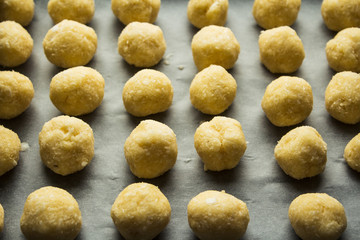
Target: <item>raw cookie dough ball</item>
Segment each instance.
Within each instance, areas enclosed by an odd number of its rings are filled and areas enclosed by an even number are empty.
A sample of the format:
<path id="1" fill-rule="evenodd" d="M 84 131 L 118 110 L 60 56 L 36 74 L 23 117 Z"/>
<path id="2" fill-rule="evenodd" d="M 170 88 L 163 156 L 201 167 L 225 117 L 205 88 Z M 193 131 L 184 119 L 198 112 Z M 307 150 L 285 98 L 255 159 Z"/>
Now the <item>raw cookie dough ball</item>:
<path id="1" fill-rule="evenodd" d="M 72 20 L 85 24 L 91 21 L 95 11 L 94 0 L 50 0 L 47 6 L 48 12 L 54 23 L 58 23 L 65 19 Z"/>
<path id="2" fill-rule="evenodd" d="M 247 145 L 241 125 L 237 120 L 226 117 L 214 117 L 211 121 L 202 123 L 197 129 L 194 136 L 194 145 L 204 164 L 204 170 L 219 171 L 233 168 L 238 164 L 246 149 Z"/>
<path id="3" fill-rule="evenodd" d="M 313 98 L 312 89 L 308 82 L 301 78 L 286 76 L 282 76 L 270 83 L 267 87 L 261 103 L 262 108 L 270 122 L 276 126 L 282 127 L 285 126 L 289 126 L 297 124 L 305 120 L 311 113 L 313 106 Z"/>
<path id="4" fill-rule="evenodd" d="M 59 73 L 52 78 L 50 85 L 50 99 L 59 111 L 63 112 L 64 114 L 77 116 L 90 113 L 96 109 L 101 104 L 104 94 L 105 81 L 99 72 L 89 67 L 84 67 L 76 67 L 65 70 Z"/>
<path id="5" fill-rule="evenodd" d="M 45 123 L 39 135 L 40 155 L 44 164 L 56 173 L 65 176 L 81 170 L 90 163 L 94 155 L 94 139 L 93 132 L 90 126 L 80 119 L 74 117 L 64 116 L 58 116 Z"/>
<path id="6" fill-rule="evenodd" d="M 19 24 L 13 21 L 5 21 L 0 23 L 0 65 L 7 67 L 15 67 L 20 65 L 27 61 L 30 56 L 32 52 L 33 46 L 33 40 L 28 32 Z"/>
<path id="7" fill-rule="evenodd" d="M 350 72 L 340 72 L 333 76 L 326 89 L 325 94 L 325 105 L 327 110 L 332 117 L 344 123 L 351 124 L 355 124 L 360 122 L 360 75 L 356 73 Z"/>
<path id="8" fill-rule="evenodd" d="M 206 114 L 210 114 L 215 115 L 219 114 L 225 111 L 232 103 L 236 96 L 237 84 L 235 80 L 223 67 L 216 65 L 211 65 L 200 72 L 196 75 L 192 82 L 190 86 L 190 99 L 193 106 L 200 111 Z"/>
<path id="9" fill-rule="evenodd" d="M 225 23 L 227 18 L 228 4 L 228 0 L 189 0 L 187 8 L 187 15 L 189 20 L 195 27 L 200 28 L 210 25 L 216 25 L 223 26 Z"/>
<path id="10" fill-rule="evenodd" d="M 173 167 L 176 161 L 177 155 L 177 147 L 176 136 L 172 130 L 166 125 L 153 120 L 144 120 L 134 129 L 126 140 L 124 147 L 124 154 L 131 171 L 134 175 L 140 178 L 154 178 L 161 175 Z"/>
<path id="11" fill-rule="evenodd" d="M 24 207 L 23 213 L 20 220 L 20 226 L 22 231 L 26 238 L 36 240 L 40 239 L 55 240 L 74 240 L 81 230 L 82 220 L 81 213 L 77 202 L 71 194 L 62 189 L 48 186 L 39 189 L 31 193 L 27 198 Z"/>
<path id="12" fill-rule="evenodd" d="M 327 144 L 323 140 L 319 133 L 313 128 L 308 126 L 301 126 L 303 127 L 298 127 L 290 131 L 285 135 L 281 139 L 276 146 L 274 152 L 277 162 L 284 172 L 288 175 L 296 179 L 301 179 L 318 175 L 324 171 L 327 159 Z"/>
<path id="13" fill-rule="evenodd" d="M 241 238 L 245 233 L 250 219 L 248 210 L 246 204 L 242 201 L 233 196 L 222 191 L 223 192 L 209 190 L 201 193 L 194 197 L 189 203 L 187 209 L 188 220 L 190 227 L 198 238 L 202 240 L 236 240 Z"/>
<path id="14" fill-rule="evenodd" d="M 158 26 L 148 23 L 132 22 L 124 28 L 120 35 L 118 39 L 118 52 L 124 59 L 128 63 L 136 66 L 137 67 L 150 67 L 156 65 L 162 58 L 166 50 L 166 43 L 163 34 L 162 30 Z"/>
<path id="15" fill-rule="evenodd" d="M 4 210 L 1 204 L 0 205 L 0 234 L 3 230 L 4 226 Z"/>
<path id="16" fill-rule="evenodd" d="M 226 69 L 232 68 L 236 61 L 240 52 L 240 46 L 232 31 L 229 28 L 225 27 L 211 25 L 203 28 L 198 32 L 193 37 L 191 45 L 193 57 L 195 64 L 199 71 L 213 64 L 222 66 Z"/>
<path id="17" fill-rule="evenodd" d="M 111 216 L 117 229 L 126 240 L 150 240 L 154 238 L 166 227 L 170 220 L 171 214 L 171 209 L 169 201 L 163 193 L 154 185 L 146 183 L 135 183 L 126 187 L 117 197 L 111 209 Z"/>
<path id="18" fill-rule="evenodd" d="M 96 51 L 97 45 L 97 35 L 93 29 L 83 24 L 70 20 L 64 20 L 52 27 L 47 33 L 43 41 L 43 46 L 45 54 L 48 60 L 52 63 L 59 67 L 68 68 L 77 66 L 86 65 L 93 57 Z"/>
<path id="19" fill-rule="evenodd" d="M 0 176 L 1 176 L 12 169 L 16 166 L 19 159 L 19 155 L 21 148 L 21 142 L 17 134 L 11 130 L 6 128 L 1 125 L 0 126 Z"/>
<path id="20" fill-rule="evenodd" d="M 1 1 L 0 2 L 0 22 L 8 20 L 17 22 L 23 26 L 25 26 L 29 25 L 32 20 L 34 13 L 34 0 L 3 0 Z"/>
<path id="21" fill-rule="evenodd" d="M 275 73 L 291 73 L 296 71 L 301 65 L 305 56 L 304 48 L 301 40 L 294 30 L 287 26 L 283 26 L 260 32 L 259 40 L 260 60 L 270 72 Z"/>
<path id="22" fill-rule="evenodd" d="M 359 172 L 360 172 L 360 134 L 359 134 L 352 138 L 346 146 L 344 152 L 344 157 L 349 166 L 353 169 Z"/>
<path id="23" fill-rule="evenodd" d="M 290 222 L 297 235 L 304 240 L 311 240 L 315 239 L 320 240 L 337 240 L 347 227 L 347 221 L 344 208 L 341 203 L 334 198 L 324 193 L 309 193 L 307 194 L 303 194 L 294 199 L 290 205 L 288 213 Z"/>

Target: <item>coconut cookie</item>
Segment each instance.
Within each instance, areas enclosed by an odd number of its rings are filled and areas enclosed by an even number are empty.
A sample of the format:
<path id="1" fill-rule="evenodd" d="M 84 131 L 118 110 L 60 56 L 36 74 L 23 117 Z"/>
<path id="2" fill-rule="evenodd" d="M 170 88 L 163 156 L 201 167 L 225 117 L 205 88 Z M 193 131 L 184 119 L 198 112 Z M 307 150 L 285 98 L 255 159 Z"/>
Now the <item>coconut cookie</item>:
<path id="1" fill-rule="evenodd" d="M 0 125 L 0 176 L 1 176 L 12 169 L 17 165 L 19 158 L 21 147 L 21 142 L 17 134 L 11 130 Z"/>
<path id="2" fill-rule="evenodd" d="M 187 15 L 189 20 L 195 27 L 200 28 L 210 25 L 216 25 L 223 26 L 227 19 L 228 4 L 228 0 L 189 0 L 187 8 Z"/>
<path id="3" fill-rule="evenodd" d="M 47 6 L 48 12 L 54 23 L 58 23 L 65 19 L 72 20 L 85 24 L 91 21 L 95 11 L 94 0 L 50 0 Z"/>
<path id="4" fill-rule="evenodd" d="M 359 172 L 360 172 L 360 134 L 357 135 L 349 141 L 345 148 L 344 153 L 344 157 L 348 165 L 353 169 Z"/>
<path id="5" fill-rule="evenodd" d="M 1 204 L 0 205 L 0 234 L 3 230 L 4 226 L 4 210 Z"/>
<path id="6" fill-rule="evenodd" d="M 34 0 L 2 0 L 4 1 L 0 1 L 0 22 L 8 20 L 17 22 L 23 26 L 25 26 L 29 25 L 33 18 L 34 12 Z"/>

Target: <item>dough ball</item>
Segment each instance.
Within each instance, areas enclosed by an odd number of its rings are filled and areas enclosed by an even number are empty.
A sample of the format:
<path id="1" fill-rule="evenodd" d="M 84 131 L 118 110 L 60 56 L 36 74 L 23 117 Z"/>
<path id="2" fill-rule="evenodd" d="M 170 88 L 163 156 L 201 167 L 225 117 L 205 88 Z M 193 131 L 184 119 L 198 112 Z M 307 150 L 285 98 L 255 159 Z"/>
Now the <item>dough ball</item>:
<path id="1" fill-rule="evenodd" d="M 80 119 L 74 117 L 64 116 L 58 116 L 45 123 L 39 135 L 40 154 L 43 162 L 46 166 L 56 173 L 65 176 L 81 170 L 90 163 L 94 155 L 94 139 L 93 132 L 90 126 Z"/>
<path id="2" fill-rule="evenodd" d="M 304 48 L 301 40 L 294 30 L 287 26 L 283 26 L 260 32 L 259 40 L 260 60 L 270 72 L 275 73 L 291 73 L 296 71 L 301 65 L 305 56 Z"/>
<path id="3" fill-rule="evenodd" d="M 197 109 L 203 113 L 208 114 L 216 115 L 221 113 L 225 111 L 232 103 L 235 98 L 237 89 L 237 84 L 235 80 L 223 67 L 216 65 L 211 65 L 200 72 L 196 75 L 192 82 L 190 86 L 190 99 L 193 106 Z"/>
<path id="4" fill-rule="evenodd" d="M 308 82 L 301 78 L 286 76 L 282 76 L 270 83 L 267 87 L 261 103 L 262 108 L 270 122 L 276 126 L 281 127 L 295 125 L 305 120 L 311 113 L 313 106 L 313 98 L 312 89 Z"/>
<path id="5" fill-rule="evenodd" d="M 77 116 L 90 113 L 96 109 L 101 104 L 104 94 L 105 81 L 99 72 L 89 67 L 81 67 L 76 67 L 65 70 L 59 73 L 52 78 L 50 85 L 50 99 L 59 111 L 63 112 L 64 114 Z"/>
<path id="6" fill-rule="evenodd" d="M 0 205 L 0 234 L 3 230 L 4 226 L 4 210 L 1 204 Z"/>
<path id="7" fill-rule="evenodd" d="M 332 117 L 344 123 L 351 124 L 355 124 L 360 122 L 360 75 L 356 73 L 350 72 L 340 72 L 333 76 L 326 89 L 325 96 L 325 105 L 327 110 Z"/>
<path id="8" fill-rule="evenodd" d="M 111 7 L 114 14 L 122 23 L 126 25 L 132 22 L 145 22 L 154 23 L 158 15 L 159 9 L 160 11 L 161 0 L 111 0 Z"/>
<path id="9" fill-rule="evenodd" d="M 168 77 L 164 74 L 158 71 L 149 69 L 145 69 L 140 71 L 127 81 L 123 89 L 122 97 L 123 99 L 124 105 L 127 111 L 134 116 L 141 117 L 165 111 L 171 106 L 173 98 L 173 87 Z"/>
<path id="10" fill-rule="evenodd" d="M 27 61 L 30 56 L 32 52 L 33 46 L 33 40 L 29 33 L 19 24 L 13 21 L 5 21 L 0 23 L 0 65 L 7 67 L 15 67 L 20 65 Z"/>
<path id="11" fill-rule="evenodd" d="M 200 28 L 210 25 L 216 25 L 223 26 L 225 23 L 227 18 L 228 4 L 228 0 L 189 0 L 187 8 L 187 15 L 189 20 L 195 27 Z"/>
<path id="12" fill-rule="evenodd" d="M 349 28 L 341 31 L 332 39 L 327 42 L 326 47 L 326 56 L 330 67 L 334 70 L 338 72 L 343 71 L 347 71 L 360 72 L 360 44 L 359 46 L 360 38 L 360 28 Z"/>
<path id="13" fill-rule="evenodd" d="M 202 123 L 197 129 L 194 136 L 194 142 L 195 148 L 204 163 L 204 170 L 219 171 L 234 168 L 238 164 L 246 149 L 247 145 L 241 125 L 237 120 L 226 117 L 214 117 L 211 121 Z"/>
<path id="14" fill-rule="evenodd" d="M 194 197 L 189 203 L 187 209 L 188 220 L 190 227 L 198 238 L 202 240 L 233 240 L 241 238 L 245 233 L 250 219 L 248 210 L 246 204 L 242 201 L 229 194 L 223 192 L 209 190 L 201 193 Z"/>
<path id="15" fill-rule="evenodd" d="M 34 13 L 34 0 L 3 0 L 1 1 L 0 2 L 0 22 L 8 20 L 17 22 L 23 26 L 25 26 L 29 25 L 32 20 Z"/>
<path id="16" fill-rule="evenodd" d="M 34 95 L 34 89 L 31 81 L 26 76 L 14 71 L 0 71 L 0 119 L 10 119 L 15 117 L 19 115 L 25 111 L 29 106 L 31 102 Z"/>
<path id="17" fill-rule="evenodd" d="M 150 67 L 156 65 L 162 58 L 166 50 L 166 43 L 163 34 L 162 30 L 158 26 L 148 23 L 132 22 L 124 28 L 120 35 L 118 39 L 118 50 L 119 54 L 123 57 L 126 62 L 137 67 Z"/>
<path id="18" fill-rule="evenodd" d="M 296 21 L 301 5 L 301 0 L 255 0 L 252 9 L 252 13 L 258 25 L 265 29 L 269 29 L 282 26 L 290 26 Z"/>
<path id="19" fill-rule="evenodd" d="M 58 23 L 65 19 L 72 20 L 85 24 L 91 21 L 95 11 L 94 0 L 50 0 L 47 4 L 48 12 L 54 23 Z"/>
<path id="20" fill-rule="evenodd" d="M 23 233 L 27 239 L 32 240 L 44 239 L 51 240 L 68 240 L 75 239 L 81 230 L 82 220 L 81 213 L 77 202 L 71 194 L 62 189 L 48 186 L 39 189 L 31 193 L 27 198 L 24 207 L 23 213 L 20 220 L 20 226 Z"/>
<path id="21" fill-rule="evenodd" d="M 291 224 L 296 233 L 301 239 L 306 240 L 318 239 L 319 240 L 337 240 L 347 227 L 347 221 L 344 208 L 341 203 L 334 198 L 324 193 L 306 193 L 308 194 L 303 194 L 294 199 L 290 205 L 288 213 Z"/>
<path id="22" fill-rule="evenodd" d="M 124 151 L 125 157 L 132 173 L 139 178 L 154 178 L 163 174 L 174 166 L 177 156 L 177 147 L 176 136 L 170 128 L 164 124 L 153 120 L 144 120 L 132 131 L 129 137 L 125 140 Z"/>
<path id="23" fill-rule="evenodd" d="M 359 134 L 352 138 L 346 146 L 344 152 L 344 157 L 349 166 L 353 169 L 359 172 L 360 172 L 360 134 Z"/>
<path id="24" fill-rule="evenodd" d="M 16 166 L 19 159 L 19 155 L 21 148 L 21 142 L 17 134 L 11 130 L 6 128 L 1 125 L 0 126 L 0 176 L 1 176 L 12 169 Z"/>
<path id="25" fill-rule="evenodd" d="M 282 169 L 286 174 L 296 179 L 301 179 L 318 175 L 324 171 L 327 160 L 327 144 L 323 140 L 319 133 L 313 128 L 308 126 L 301 126 L 290 131 L 280 139 L 274 150 L 275 158 Z"/>
<path id="26" fill-rule="evenodd" d="M 135 183 L 126 187 L 117 197 L 111 209 L 111 216 L 116 227 L 123 237 L 127 240 L 151 240 L 154 238 L 166 227 L 170 220 L 171 214 L 171 209 L 169 201 L 161 191 L 154 185 L 146 183 Z"/>
<path id="27" fill-rule="evenodd" d="M 191 45 L 194 62 L 197 67 L 199 71 L 213 64 L 222 66 L 226 69 L 232 68 L 238 58 L 240 51 L 240 46 L 232 31 L 228 28 L 219 26 L 212 25 L 203 28 L 198 32 L 193 37 Z"/>
<path id="28" fill-rule="evenodd" d="M 93 29 L 83 24 L 70 20 L 64 20 L 52 27 L 47 33 L 43 41 L 43 46 L 45 54 L 48 60 L 52 63 L 59 67 L 68 68 L 77 66 L 86 65 L 93 57 L 96 51 L 97 45 L 97 35 Z"/>

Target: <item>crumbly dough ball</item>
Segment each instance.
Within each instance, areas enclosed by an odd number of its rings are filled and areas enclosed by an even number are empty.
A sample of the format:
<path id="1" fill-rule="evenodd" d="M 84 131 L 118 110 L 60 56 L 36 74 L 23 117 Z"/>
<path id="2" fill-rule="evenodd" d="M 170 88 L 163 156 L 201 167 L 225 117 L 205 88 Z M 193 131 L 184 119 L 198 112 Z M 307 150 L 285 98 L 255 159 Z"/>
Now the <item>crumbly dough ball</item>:
<path id="1" fill-rule="evenodd" d="M 294 30 L 287 26 L 283 26 L 261 32 L 258 43 L 260 52 L 260 60 L 270 72 L 275 73 L 291 73 L 296 71 L 301 65 L 305 56 L 304 48 L 301 40 Z"/>
<path id="2" fill-rule="evenodd" d="M 117 229 L 126 240 L 150 240 L 154 238 L 166 227 L 170 220 L 171 214 L 171 209 L 169 201 L 163 193 L 154 185 L 146 183 L 135 183 L 126 187 L 117 197 L 111 209 L 111 216 Z"/>
<path id="3" fill-rule="evenodd" d="M 194 62 L 197 67 L 199 71 L 213 64 L 222 66 L 226 69 L 232 68 L 238 58 L 240 51 L 240 45 L 232 31 L 226 27 L 211 25 L 203 28 L 198 32 L 193 37 L 191 45 Z"/>
<path id="4" fill-rule="evenodd" d="M 206 114 L 210 114 L 215 115 L 219 114 L 225 111 L 232 103 L 235 98 L 237 89 L 237 85 L 236 81 L 223 67 L 216 65 L 212 65 L 197 73 L 190 86 L 190 99 L 193 106 L 200 111 Z"/>
<path id="5" fill-rule="evenodd" d="M 227 19 L 228 4 L 228 0 L 189 0 L 187 8 L 187 15 L 189 20 L 195 27 L 200 28 L 210 25 L 216 25 L 223 26 Z"/>
<path id="6" fill-rule="evenodd" d="M 152 120 L 144 120 L 134 129 L 126 140 L 124 147 L 124 154 L 131 171 L 134 175 L 140 178 L 154 178 L 161 175 L 173 167 L 177 158 L 177 145 L 175 133 L 165 124 Z"/>
<path id="7" fill-rule="evenodd" d="M 288 213 L 290 222 L 297 235 L 304 240 L 310 240 L 314 239 L 321 240 L 337 240 L 345 230 L 347 226 L 347 220 L 344 208 L 341 203 L 334 198 L 324 193 L 306 193 L 308 194 L 303 194 L 294 199 L 290 205 Z"/>
<path id="8" fill-rule="evenodd" d="M 161 0 L 111 0 L 111 7 L 114 14 L 122 23 L 126 25 L 132 22 L 145 22 L 154 23 L 158 15 L 159 9 L 160 11 Z"/>
<path id="9" fill-rule="evenodd" d="M 360 72 L 360 44 L 359 46 L 360 38 L 360 28 L 348 28 L 341 31 L 332 39 L 327 42 L 326 47 L 326 54 L 329 65 L 332 69 L 338 72 L 343 71 L 347 71 Z"/>
<path id="10" fill-rule="evenodd" d="M 34 0 L 3 0 L 1 1 L 0 2 L 0 22 L 8 20 L 17 22 L 23 26 L 25 26 L 29 25 L 32 20 L 34 13 Z"/>
<path id="11" fill-rule="evenodd" d="M 50 99 L 59 111 L 63 112 L 64 114 L 76 116 L 90 113 L 96 109 L 101 104 L 104 94 L 105 81 L 100 73 L 93 68 L 79 66 L 81 67 L 76 67 L 65 70 L 59 73 L 52 78 L 50 85 Z"/>
<path id="12" fill-rule="evenodd" d="M 132 22 L 124 28 L 120 35 L 118 39 L 118 52 L 124 59 L 128 63 L 136 66 L 137 67 L 150 67 L 156 65 L 162 58 L 166 50 L 166 43 L 161 28 L 155 25 L 148 23 Z"/>
<path id="13" fill-rule="evenodd" d="M 190 227 L 198 238 L 202 240 L 231 240 L 240 239 L 245 233 L 250 219 L 248 210 L 246 204 L 242 201 L 233 196 L 222 191 L 223 192 L 209 190 L 201 193 L 194 197 L 189 203 L 187 209 L 188 220 Z"/>
<path id="14" fill-rule="evenodd" d="M 56 173 L 65 176 L 81 170 L 90 163 L 94 155 L 94 139 L 93 132 L 90 126 L 80 119 L 74 117 L 64 116 L 58 116 L 45 123 L 39 135 L 40 155 L 44 164 Z"/>
<path id="15" fill-rule="evenodd" d="M 270 83 L 267 87 L 261 103 L 262 108 L 270 122 L 276 126 L 282 127 L 285 126 L 289 126 L 297 124 L 305 120 L 311 113 L 313 106 L 313 98 L 312 89 L 308 82 L 301 78 L 286 76 L 282 76 Z"/>
<path id="16" fill-rule="evenodd" d="M 349 166 L 353 169 L 359 172 L 360 172 L 360 133 L 357 135 L 349 141 L 345 148 L 344 153 L 344 157 Z"/>
<path id="17" fill-rule="evenodd" d="M 7 67 L 15 67 L 20 65 L 27 61 L 30 56 L 32 52 L 33 46 L 33 40 L 29 33 L 19 24 L 13 21 L 5 21 L 0 23 L 0 65 Z"/>
<path id="18" fill-rule="evenodd" d="M 0 176 L 1 176 L 12 169 L 16 166 L 19 159 L 19 155 L 21 148 L 21 142 L 17 134 L 11 130 L 0 125 Z"/>
<path id="19" fill-rule="evenodd" d="M 52 63 L 59 67 L 68 68 L 77 66 L 86 65 L 93 57 L 96 51 L 97 47 L 97 36 L 95 32 L 92 28 L 78 22 L 70 20 L 64 20 L 52 27 L 47 33 L 43 41 L 43 46 L 45 54 L 48 60 Z"/>
<path id="20" fill-rule="evenodd" d="M 327 110 L 332 117 L 344 123 L 351 124 L 355 124 L 360 122 L 360 74 L 352 72 L 340 72 L 333 76 L 326 89 L 325 94 L 325 105 Z"/>
<path id="21" fill-rule="evenodd" d="M 4 210 L 1 204 L 0 205 L 0 234 L 3 230 L 4 226 Z"/>
<path id="22" fill-rule="evenodd" d="M 65 19 L 72 20 L 85 24 L 91 21 L 95 11 L 94 0 L 50 0 L 47 6 L 48 12 L 54 23 L 58 23 Z"/>
<path id="23" fill-rule="evenodd" d="M 39 189 L 31 193 L 27 198 L 24 207 L 23 213 L 20 220 L 20 226 L 23 233 L 27 239 L 36 240 L 40 239 L 55 240 L 74 240 L 81 230 L 82 220 L 81 213 L 77 202 L 71 194 L 62 189 L 48 186 Z"/>

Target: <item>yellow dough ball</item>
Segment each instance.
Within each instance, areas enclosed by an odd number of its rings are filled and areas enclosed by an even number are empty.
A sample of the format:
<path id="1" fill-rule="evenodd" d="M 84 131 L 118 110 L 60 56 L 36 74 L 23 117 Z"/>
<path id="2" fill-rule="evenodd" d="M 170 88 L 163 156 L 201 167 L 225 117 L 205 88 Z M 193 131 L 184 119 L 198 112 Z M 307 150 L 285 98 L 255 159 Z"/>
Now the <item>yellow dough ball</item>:
<path id="1" fill-rule="evenodd" d="M 48 12 L 54 23 L 58 23 L 65 19 L 72 20 L 85 24 L 91 21 L 95 11 L 94 0 L 50 0 L 47 6 Z"/>
<path id="2" fill-rule="evenodd" d="M 360 134 L 357 135 L 349 141 L 345 148 L 344 153 L 344 157 L 348 165 L 353 169 L 359 172 L 360 172 Z"/>
<path id="3" fill-rule="evenodd" d="M 171 209 L 169 201 L 161 191 L 154 185 L 146 183 L 135 183 L 126 187 L 117 197 L 111 209 L 111 216 L 116 227 L 123 237 L 127 240 L 151 240 L 154 238 L 166 227 L 170 220 L 171 214 Z"/>
<path id="4" fill-rule="evenodd" d="M 0 126 L 0 176 L 1 176 L 12 169 L 17 165 L 19 159 L 19 155 L 21 148 L 21 142 L 17 134 L 11 130 L 6 128 L 1 125 Z"/>
<path id="5" fill-rule="evenodd" d="M 132 131 L 129 137 L 125 140 L 124 151 L 125 157 L 132 173 L 139 178 L 154 178 L 160 176 L 173 167 L 176 161 L 178 152 L 177 149 L 176 135 L 167 125 L 153 120 L 144 120 Z"/>
<path id="6" fill-rule="evenodd" d="M 0 65 L 7 67 L 15 67 L 20 65 L 27 61 L 30 56 L 32 52 L 33 46 L 33 40 L 28 32 L 19 24 L 13 21 L 5 21 L 0 23 Z"/>
<path id="7" fill-rule="evenodd" d="M 227 18 L 228 4 L 228 0 L 189 0 L 187 8 L 187 15 L 189 20 L 195 27 L 200 28 L 210 25 L 216 25 L 223 26 L 225 23 Z"/>
<path id="8" fill-rule="evenodd" d="M 25 26 L 29 25 L 33 18 L 34 12 L 34 0 L 3 0 L 1 1 L 0 2 L 0 22 L 8 20 L 17 22 L 23 26 Z"/>
<path id="9" fill-rule="evenodd" d="M 262 108 L 270 122 L 276 126 L 282 127 L 285 126 L 289 126 L 297 124 L 305 120 L 311 113 L 313 106 L 313 98 L 312 89 L 308 82 L 301 78 L 286 76 L 282 76 L 271 82 L 267 87 L 261 102 Z"/>
<path id="10" fill-rule="evenodd" d="M 57 109 L 65 114 L 76 116 L 90 113 L 96 109 L 101 104 L 104 94 L 105 81 L 99 72 L 89 67 L 76 67 L 65 70 L 55 75 L 52 79 L 50 85 L 50 99 Z"/>
<path id="11" fill-rule="evenodd" d="M 0 234 L 3 230 L 4 226 L 4 210 L 1 204 L 0 205 Z"/>
<path id="12" fill-rule="evenodd" d="M 127 111 L 134 116 L 141 117 L 165 111 L 171 106 L 173 98 L 173 87 L 170 81 L 166 75 L 158 71 L 149 69 L 145 69 L 140 71 L 127 81 L 123 89 L 122 96 L 124 105 Z"/>
<path id="13" fill-rule="evenodd" d="M 118 39 L 118 50 L 119 54 L 123 57 L 126 62 L 137 67 L 150 67 L 156 65 L 162 58 L 166 50 L 166 43 L 163 34 L 162 30 L 158 26 L 148 23 L 132 22 L 124 28 L 120 35 Z"/>
<path id="14" fill-rule="evenodd" d="M 154 23 L 158 15 L 159 9 L 160 11 L 161 0 L 111 0 L 111 7 L 114 14 L 122 23 L 126 25 L 132 22 L 145 22 Z"/>
<path id="15" fill-rule="evenodd" d="M 315 239 L 320 240 L 337 240 L 345 230 L 347 226 L 347 221 L 344 208 L 341 203 L 334 198 L 324 193 L 306 193 L 308 194 L 303 194 L 294 199 L 290 205 L 288 213 L 290 222 L 297 235 L 304 240 L 311 240 Z"/>
<path id="16" fill-rule="evenodd" d="M 74 117 L 64 116 L 58 116 L 45 123 L 39 135 L 40 154 L 43 162 L 46 166 L 56 173 L 65 176 L 81 170 L 90 163 L 94 155 L 94 139 L 93 132 L 90 126 L 80 119 Z"/>
<path id="17" fill-rule="evenodd" d="M 304 48 L 301 40 L 294 30 L 287 26 L 283 26 L 261 32 L 258 43 L 260 52 L 260 60 L 270 72 L 275 73 L 291 73 L 296 71 L 301 65 L 305 56 Z"/>
<path id="18" fill-rule="evenodd" d="M 27 198 L 24 207 L 23 213 L 20 220 L 20 226 L 23 233 L 27 239 L 32 240 L 46 239 L 49 240 L 74 240 L 81 230 L 82 220 L 81 213 L 77 202 L 71 194 L 62 189 L 48 186 L 39 189 L 31 193 Z"/>
<path id="19" fill-rule="evenodd" d="M 48 60 L 52 63 L 59 67 L 68 68 L 77 66 L 86 65 L 93 57 L 96 51 L 97 47 L 97 35 L 93 29 L 83 24 L 70 20 L 64 20 L 52 27 L 47 33 L 43 41 L 43 46 L 45 54 Z"/>
<path id="20" fill-rule="evenodd" d="M 231 195 L 223 192 L 209 190 L 201 193 L 194 197 L 189 203 L 187 208 L 188 222 L 192 230 L 199 239 L 204 240 L 236 240 L 241 238 L 245 233 L 250 219 L 248 210 L 246 204 L 242 201 Z"/>
<path id="21" fill-rule="evenodd" d="M 220 26 L 211 25 L 203 28 L 198 32 L 193 37 L 191 45 L 194 62 L 197 67 L 199 71 L 213 64 L 222 66 L 226 69 L 232 68 L 237 60 L 240 52 L 240 46 L 234 34 L 229 28 Z"/>
<path id="22" fill-rule="evenodd" d="M 193 106 L 200 111 L 206 114 L 210 114 L 215 115 L 219 114 L 225 111 L 232 103 L 236 96 L 237 84 L 235 80 L 223 67 L 216 65 L 212 65 L 197 73 L 190 86 L 190 99 Z"/>

